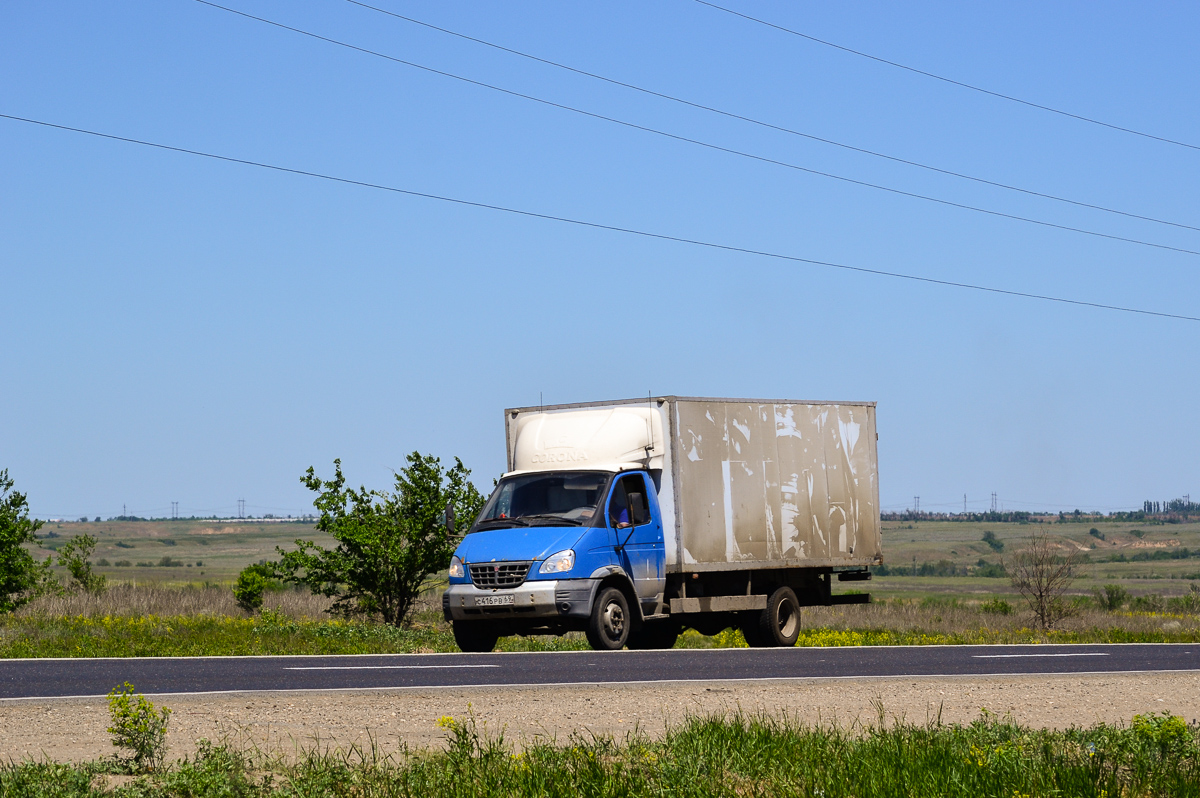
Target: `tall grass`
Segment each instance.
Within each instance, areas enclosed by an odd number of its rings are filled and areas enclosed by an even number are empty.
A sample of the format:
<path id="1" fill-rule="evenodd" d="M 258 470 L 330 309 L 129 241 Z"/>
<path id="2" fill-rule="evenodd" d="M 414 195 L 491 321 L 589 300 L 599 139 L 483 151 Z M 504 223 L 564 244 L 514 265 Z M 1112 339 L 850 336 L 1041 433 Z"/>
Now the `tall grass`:
<path id="1" fill-rule="evenodd" d="M 204 744 L 196 756 L 159 773 L 143 776 L 121 788 L 123 794 L 143 796 L 379 796 L 467 796 L 517 798 L 528 796 L 809 796 L 871 798 L 890 796 L 981 796 L 1033 798 L 1043 796 L 1200 796 L 1200 747 L 1197 730 L 1178 718 L 1138 716 L 1132 726 L 1099 726 L 1063 731 L 1031 730 L 988 715 L 969 725 L 882 723 L 864 727 L 805 726 L 780 717 L 698 717 L 668 731 L 661 741 L 633 735 L 623 740 L 578 736 L 559 744 L 536 744 L 517 752 L 503 738 L 481 735 L 471 720 L 442 719 L 448 740 L 444 752 L 408 751 L 386 756 L 374 748 L 313 752 L 291 761 Z M 103 783 L 104 762 L 74 766 L 29 762 L 0 765 L 0 798 L 110 794 Z"/>
<path id="2" fill-rule="evenodd" d="M 215 584 L 172 586 L 118 583 L 97 594 L 83 592 L 41 596 L 17 611 L 19 617 L 92 617 L 115 616 L 123 617 L 168 616 L 248 618 L 252 615 L 239 608 L 229 586 Z M 266 592 L 263 606 L 295 619 L 324 617 L 333 600 L 304 590 L 286 589 Z"/>
<path id="3" fill-rule="evenodd" d="M 892 600 L 876 602 L 866 605 L 844 605 L 829 607 L 805 607 L 802 612 L 802 624 L 807 629 L 854 630 L 875 630 L 897 632 L 921 631 L 928 634 L 942 635 L 971 634 L 978 632 L 1013 632 L 1031 626 L 1033 616 L 1022 603 L 1013 604 L 1013 613 L 1006 615 L 986 611 L 992 603 L 969 602 L 956 598 L 929 598 L 919 601 Z M 1194 614 L 1174 612 L 1105 612 L 1092 603 L 1080 601 L 1075 607 L 1075 614 L 1059 622 L 1055 628 L 1065 635 L 1087 635 L 1101 629 L 1139 636 L 1151 636 L 1165 632 L 1200 634 L 1200 617 Z"/>

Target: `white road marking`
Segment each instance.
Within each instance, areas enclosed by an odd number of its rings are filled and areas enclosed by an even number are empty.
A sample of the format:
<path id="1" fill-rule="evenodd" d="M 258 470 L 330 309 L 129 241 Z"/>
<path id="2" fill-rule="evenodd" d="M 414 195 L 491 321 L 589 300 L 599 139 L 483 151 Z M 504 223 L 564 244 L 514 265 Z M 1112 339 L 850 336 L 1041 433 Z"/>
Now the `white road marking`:
<path id="1" fill-rule="evenodd" d="M 1045 653 L 1011 654 L 983 655 L 973 655 L 973 658 L 1022 658 L 1045 657 L 1074 657 L 1097 656 L 1109 656 L 1109 654 L 1104 652 L 1081 652 L 1079 653 Z"/>
<path id="2" fill-rule="evenodd" d="M 357 670 L 380 669 L 447 669 L 456 668 L 460 669 L 469 668 L 497 668 L 501 666 L 493 664 L 451 664 L 447 665 L 387 665 L 365 666 L 322 666 L 300 667 L 285 667 L 284 670 L 310 671 L 315 670 Z"/>

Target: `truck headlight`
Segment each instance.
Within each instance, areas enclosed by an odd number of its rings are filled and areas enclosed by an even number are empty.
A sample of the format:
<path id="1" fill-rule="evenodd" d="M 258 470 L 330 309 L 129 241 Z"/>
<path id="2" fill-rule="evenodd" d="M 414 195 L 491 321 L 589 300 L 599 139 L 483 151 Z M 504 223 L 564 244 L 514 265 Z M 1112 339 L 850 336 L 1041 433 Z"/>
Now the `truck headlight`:
<path id="1" fill-rule="evenodd" d="M 449 577 L 454 578 L 464 578 L 464 568 L 462 560 L 456 556 L 452 556 L 449 567 Z"/>
<path id="2" fill-rule="evenodd" d="M 572 550 L 565 550 L 554 554 L 547 558 L 542 564 L 539 569 L 539 573 L 543 574 L 568 572 L 574 567 L 575 561 L 575 552 Z"/>

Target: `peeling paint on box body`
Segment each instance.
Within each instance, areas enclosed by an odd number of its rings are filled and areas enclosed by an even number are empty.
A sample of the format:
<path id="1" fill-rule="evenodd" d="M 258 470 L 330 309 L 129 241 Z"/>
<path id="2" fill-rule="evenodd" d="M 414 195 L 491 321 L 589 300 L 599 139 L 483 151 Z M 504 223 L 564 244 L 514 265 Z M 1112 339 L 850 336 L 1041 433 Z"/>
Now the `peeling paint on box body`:
<path id="1" fill-rule="evenodd" d="M 856 564 L 881 555 L 873 404 L 747 403 L 681 399 L 674 402 L 676 439 L 674 449 L 688 453 L 673 463 L 680 496 L 676 514 L 683 566 L 807 560 Z"/>

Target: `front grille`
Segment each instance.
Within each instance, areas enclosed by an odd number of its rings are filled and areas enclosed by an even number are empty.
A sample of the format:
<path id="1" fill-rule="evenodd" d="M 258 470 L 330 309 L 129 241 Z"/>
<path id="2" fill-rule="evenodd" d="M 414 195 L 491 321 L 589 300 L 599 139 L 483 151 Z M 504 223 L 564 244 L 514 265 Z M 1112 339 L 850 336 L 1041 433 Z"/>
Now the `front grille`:
<path id="1" fill-rule="evenodd" d="M 532 562 L 500 562 L 496 563 L 472 564 L 468 566 L 472 582 L 479 588 L 514 588 L 519 586 L 524 582 Z"/>

